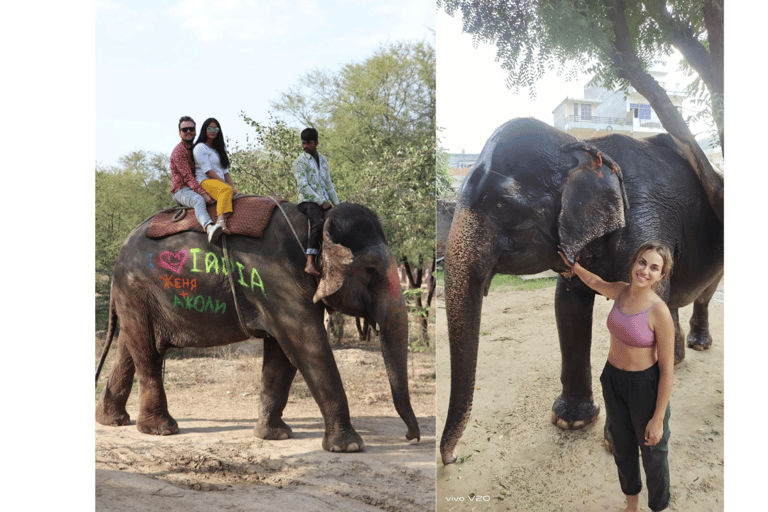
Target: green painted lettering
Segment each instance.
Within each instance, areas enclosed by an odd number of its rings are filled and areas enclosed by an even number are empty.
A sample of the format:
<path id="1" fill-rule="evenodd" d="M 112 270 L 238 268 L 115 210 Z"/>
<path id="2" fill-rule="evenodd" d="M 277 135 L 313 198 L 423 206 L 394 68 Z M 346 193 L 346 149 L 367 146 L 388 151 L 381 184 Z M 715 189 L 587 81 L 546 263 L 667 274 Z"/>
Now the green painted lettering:
<path id="1" fill-rule="evenodd" d="M 193 263 L 191 271 L 194 272 L 202 272 L 202 270 L 197 268 L 197 263 L 196 256 L 197 258 L 197 253 L 201 251 L 201 249 L 199 248 L 194 248 L 189 251 L 192 254 L 193 258 Z"/>
<path id="2" fill-rule="evenodd" d="M 220 302 L 217 298 L 215 308 L 215 313 L 219 313 L 221 310 L 221 314 L 226 312 L 226 303 L 224 302 Z"/>
<path id="3" fill-rule="evenodd" d="M 196 296 L 194 302 L 194 308 L 199 312 L 203 312 L 204 310 L 205 304 L 205 300 L 203 296 Z"/>
<path id="4" fill-rule="evenodd" d="M 183 301 L 180 300 L 178 296 L 174 295 L 173 308 L 177 307 L 177 303 L 179 306 L 180 304 L 183 309 L 184 305 Z"/>
<path id="5" fill-rule="evenodd" d="M 244 280 L 243 272 L 244 266 L 240 262 L 236 262 L 238 269 L 239 275 L 239 279 L 238 283 L 245 287 L 248 287 L 248 285 Z"/>
<path id="6" fill-rule="evenodd" d="M 205 310 L 209 310 L 209 309 L 213 311 L 214 309 L 212 298 L 209 295 L 205 301 L 204 311 Z"/>
<path id="7" fill-rule="evenodd" d="M 211 268 L 215 267 L 215 273 L 218 274 L 219 272 L 219 265 L 217 256 L 213 253 L 207 252 L 205 258 L 206 273 L 211 273 Z"/>
<path id="8" fill-rule="evenodd" d="M 266 296 L 265 290 L 264 285 L 257 270 L 258 269 L 253 268 L 251 272 L 251 291 L 253 291 L 254 287 L 260 288 L 265 298 Z"/>

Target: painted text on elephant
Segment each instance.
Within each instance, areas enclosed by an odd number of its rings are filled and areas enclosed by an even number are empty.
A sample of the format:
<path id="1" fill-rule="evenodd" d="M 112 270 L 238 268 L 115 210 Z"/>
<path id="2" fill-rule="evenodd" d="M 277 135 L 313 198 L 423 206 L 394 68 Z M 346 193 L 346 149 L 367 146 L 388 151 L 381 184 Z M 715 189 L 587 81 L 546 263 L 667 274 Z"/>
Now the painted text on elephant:
<path id="1" fill-rule="evenodd" d="M 200 248 L 193 248 L 189 250 L 182 249 L 175 253 L 171 251 L 165 251 L 159 254 L 156 262 L 158 266 L 169 270 L 180 275 L 192 255 L 190 272 L 197 273 L 211 273 L 227 275 L 231 271 L 238 284 L 252 291 L 259 289 L 266 298 L 264 285 L 257 269 L 253 268 L 248 269 L 245 265 L 233 259 L 230 260 L 230 268 L 228 269 L 224 258 L 212 252 L 204 251 Z M 169 287 L 180 288 L 175 285 L 175 280 L 172 285 L 164 276 L 164 289 Z M 194 281 L 196 287 L 196 279 L 189 282 Z"/>

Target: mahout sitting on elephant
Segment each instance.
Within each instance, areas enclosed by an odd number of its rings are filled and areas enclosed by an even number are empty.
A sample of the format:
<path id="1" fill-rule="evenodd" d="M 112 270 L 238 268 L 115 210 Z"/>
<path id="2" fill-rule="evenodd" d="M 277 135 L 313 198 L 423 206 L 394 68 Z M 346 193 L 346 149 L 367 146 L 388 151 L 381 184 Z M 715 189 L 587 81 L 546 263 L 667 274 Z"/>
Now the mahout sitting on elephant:
<path id="1" fill-rule="evenodd" d="M 127 238 L 117 258 L 111 286 L 108 341 L 112 339 L 119 321 L 118 354 L 96 410 L 96 420 L 103 425 L 129 425 L 130 419 L 125 408 L 135 373 L 139 376 L 140 404 L 136 426 L 142 433 L 166 435 L 180 431 L 176 420 L 169 414 L 162 379 L 163 357 L 169 348 L 221 346 L 255 337 L 265 339 L 260 399 L 261 407 L 254 434 L 261 439 L 283 439 L 293 437 L 291 429 L 281 418 L 296 371 L 301 372 L 324 418 L 325 430 L 322 445 L 327 451 L 355 451 L 363 448 L 363 441 L 351 424 L 347 399 L 322 320 L 325 308 L 370 320 L 380 326 L 381 347 L 396 410 L 407 425 L 407 439 L 420 439 L 419 427 L 410 403 L 407 378 L 408 319 L 395 262 L 376 216 L 366 207 L 344 202 L 328 212 L 323 231 L 322 276 L 319 280 L 303 271 L 308 222 L 294 204 L 282 203 L 283 213 L 272 214 L 260 238 L 235 234 L 238 207 L 229 222 L 233 233 L 210 245 L 200 227 L 160 238 L 148 238 L 151 218 L 137 227 Z M 247 196 L 235 202 L 251 200 Z"/>
<path id="2" fill-rule="evenodd" d="M 675 269 L 662 296 L 675 323 L 675 362 L 685 357 L 685 340 L 678 321 L 678 308 L 694 302 L 687 345 L 698 350 L 708 349 L 712 342 L 708 329 L 708 305 L 723 274 L 723 225 L 709 203 L 703 183 L 667 133 L 640 140 L 617 134 L 581 141 L 533 118 L 519 118 L 505 123 L 492 134 L 458 193 L 458 199 L 448 239 L 445 263 L 445 291 L 451 362 L 451 390 L 447 417 L 441 440 L 441 455 L 444 464 L 454 463 L 456 446 L 469 420 L 474 390 L 482 303 L 494 274 L 531 275 L 550 269 L 560 272 L 568 270 L 558 252 L 608 281 L 625 281 L 629 261 L 634 251 L 647 240 L 658 240 L 672 250 Z M 595 419 L 600 409 L 593 403 L 590 358 L 594 292 L 577 278 L 558 277 L 555 295 L 555 311 L 562 361 L 562 392 L 552 407 L 552 422 L 564 429 L 581 428 Z"/>

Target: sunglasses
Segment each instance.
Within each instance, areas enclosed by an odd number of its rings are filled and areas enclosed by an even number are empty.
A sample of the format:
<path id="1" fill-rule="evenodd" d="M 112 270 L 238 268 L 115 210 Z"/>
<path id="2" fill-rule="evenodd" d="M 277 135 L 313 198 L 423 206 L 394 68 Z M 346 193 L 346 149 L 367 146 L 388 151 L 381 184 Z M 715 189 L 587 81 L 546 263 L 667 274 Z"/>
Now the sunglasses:
<path id="1" fill-rule="evenodd" d="M 212 132 L 219 133 L 220 131 L 221 130 L 217 127 L 210 127 L 210 125 L 207 129 L 207 132 Z"/>
<path id="2" fill-rule="evenodd" d="M 183 133 L 194 132 L 195 132 L 196 128 L 197 127 L 183 127 L 180 129 Z"/>

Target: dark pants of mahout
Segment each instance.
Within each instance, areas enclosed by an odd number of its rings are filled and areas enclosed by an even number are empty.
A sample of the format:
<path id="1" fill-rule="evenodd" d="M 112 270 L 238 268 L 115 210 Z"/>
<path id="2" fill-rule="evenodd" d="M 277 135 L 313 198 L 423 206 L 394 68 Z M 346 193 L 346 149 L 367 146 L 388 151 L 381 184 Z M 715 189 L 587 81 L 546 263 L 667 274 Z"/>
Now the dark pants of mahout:
<path id="1" fill-rule="evenodd" d="M 602 386 L 607 418 L 607 424 L 612 437 L 614 459 L 617 466 L 621 488 L 625 495 L 633 496 L 639 493 L 642 488 L 638 456 L 639 445 L 649 494 L 649 508 L 653 511 L 661 511 L 668 507 L 670 499 L 670 481 L 668 459 L 668 452 L 670 408 L 668 404 L 663 423 L 663 437 L 655 446 L 646 446 L 644 437 L 646 428 L 655 411 L 660 372 L 658 363 L 643 371 L 623 371 L 607 362 L 600 378 Z"/>
<path id="2" fill-rule="evenodd" d="M 322 236 L 322 232 L 325 212 L 320 205 L 313 202 L 303 202 L 298 205 L 298 209 L 309 219 L 309 234 L 307 248 L 307 254 L 318 254 L 320 247 Z"/>

